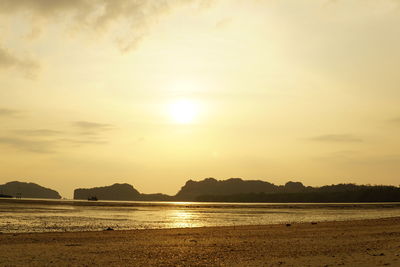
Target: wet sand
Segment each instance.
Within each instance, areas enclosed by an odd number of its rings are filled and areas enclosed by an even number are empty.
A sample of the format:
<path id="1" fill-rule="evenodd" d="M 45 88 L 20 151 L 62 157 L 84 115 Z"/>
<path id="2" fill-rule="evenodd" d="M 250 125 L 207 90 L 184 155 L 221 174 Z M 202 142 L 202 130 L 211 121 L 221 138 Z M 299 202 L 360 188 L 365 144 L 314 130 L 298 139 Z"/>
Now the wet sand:
<path id="1" fill-rule="evenodd" d="M 175 229 L 117 231 L 20 234 L 0 234 L 0 266 L 19 266 L 23 265 L 36 266 L 90 266 L 94 265 L 105 266 L 264 266 L 400 266 L 400 218 L 355 221 L 294 224 L 290 226 L 282 225 L 195 228 Z"/>

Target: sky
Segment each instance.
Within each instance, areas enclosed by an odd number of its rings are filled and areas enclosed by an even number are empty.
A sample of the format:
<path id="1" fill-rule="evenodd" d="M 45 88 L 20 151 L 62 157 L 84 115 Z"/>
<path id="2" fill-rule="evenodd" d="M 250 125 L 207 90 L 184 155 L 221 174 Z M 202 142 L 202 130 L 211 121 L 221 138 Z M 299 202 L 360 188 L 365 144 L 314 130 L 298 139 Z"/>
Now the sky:
<path id="1" fill-rule="evenodd" d="M 188 179 L 200 180 L 206 177 L 256 179 L 282 184 L 292 180 L 315 186 L 343 183 L 399 185 L 400 159 L 400 1 L 396 0 L 60 0 L 0 0 L 0 184 L 16 180 L 36 183 L 56 190 L 66 197 L 72 197 L 74 189 L 108 185 L 115 183 L 129 183 L 141 192 L 175 194 Z"/>

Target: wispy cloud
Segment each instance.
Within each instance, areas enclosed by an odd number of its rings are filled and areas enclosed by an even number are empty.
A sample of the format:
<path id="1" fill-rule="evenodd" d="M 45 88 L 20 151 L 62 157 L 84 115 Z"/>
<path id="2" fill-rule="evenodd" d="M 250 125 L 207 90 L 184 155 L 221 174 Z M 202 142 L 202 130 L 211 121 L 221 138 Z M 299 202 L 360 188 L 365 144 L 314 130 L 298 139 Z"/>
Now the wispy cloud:
<path id="1" fill-rule="evenodd" d="M 59 0 L 55 1 L 51 0 L 2 0 L 0 3 L 0 15 L 9 16 L 22 13 L 28 15 L 31 20 L 32 32 L 36 34 L 41 32 L 41 28 L 54 24 L 57 21 L 61 21 L 69 20 L 73 28 L 79 31 L 88 30 L 97 33 L 103 32 L 114 26 L 119 29 L 120 35 L 114 38 L 122 51 L 128 51 L 134 48 L 150 30 L 152 25 L 158 21 L 160 17 L 168 13 L 173 9 L 183 5 L 197 5 L 198 9 L 205 8 L 209 8 L 214 0 L 158 0 L 156 1 L 148 0 Z M 115 26 L 114 22 L 122 23 L 122 25 Z"/>
<path id="2" fill-rule="evenodd" d="M 102 130 L 113 128 L 113 126 L 109 124 L 100 123 L 85 121 L 77 121 L 72 123 L 77 127 L 84 129 L 104 129 Z"/>
<path id="3" fill-rule="evenodd" d="M 40 137 L 53 136 L 63 134 L 63 132 L 55 130 L 47 129 L 38 129 L 32 130 L 21 129 L 17 130 L 13 130 L 13 133 L 18 135 L 29 136 L 42 136 Z"/>
<path id="4" fill-rule="evenodd" d="M 64 143 L 69 144 L 76 146 L 78 146 L 88 144 L 95 144 L 93 145 L 100 144 L 106 144 L 107 142 L 108 141 L 100 140 L 85 140 L 77 139 L 65 138 L 63 139 L 58 139 L 57 141 Z"/>
<path id="5" fill-rule="evenodd" d="M 104 131 L 108 131 L 114 129 L 114 126 L 110 124 L 99 123 L 95 122 L 85 121 L 77 121 L 72 123 L 73 126 L 78 130 L 79 134 L 86 135 L 97 135 L 104 132 Z"/>
<path id="6" fill-rule="evenodd" d="M 329 134 L 325 135 L 322 135 L 310 138 L 310 140 L 315 141 L 322 142 L 341 143 L 346 143 L 363 142 L 363 141 L 360 137 L 349 134 Z"/>
<path id="7" fill-rule="evenodd" d="M 36 153 L 54 153 L 54 142 L 50 141 L 36 140 L 29 140 L 16 137 L 0 137 L 0 144 L 6 145 L 14 148 L 19 150 L 31 152 Z"/>
<path id="8" fill-rule="evenodd" d="M 20 114 L 20 111 L 19 110 L 4 108 L 0 108 L 0 117 L 11 117 L 16 116 Z"/>
<path id="9" fill-rule="evenodd" d="M 24 152 L 37 153 L 41 154 L 54 153 L 58 153 L 63 151 L 69 147 L 80 147 L 86 145 L 99 145 L 106 144 L 108 141 L 95 139 L 75 138 L 65 137 L 67 138 L 50 138 L 50 136 L 39 136 L 41 137 L 32 135 L 30 136 L 6 136 L 0 137 L 0 146 L 5 146 Z"/>
<path id="10" fill-rule="evenodd" d="M 397 118 L 393 118 L 389 120 L 389 123 L 396 125 L 399 125 L 400 127 L 400 117 L 395 117 Z"/>
<path id="11" fill-rule="evenodd" d="M 0 69 L 9 69 L 13 68 L 17 69 L 23 73 L 26 77 L 30 78 L 34 78 L 36 75 L 39 69 L 39 63 L 29 58 L 18 56 L 16 56 L 6 49 L 1 47 L 0 48 Z"/>
<path id="12" fill-rule="evenodd" d="M 113 125 L 109 124 L 84 121 L 77 121 L 72 123 L 72 130 L 61 131 L 56 129 L 41 128 L 39 129 L 20 129 L 10 130 L 2 136 L 0 136 L 0 146 L 6 146 L 22 152 L 38 153 L 42 154 L 49 153 L 59 153 L 71 147 L 75 148 L 87 145 L 98 145 L 107 144 L 107 140 L 104 139 L 102 133 L 115 128 Z M 1 108 L 0 113 L 6 115 L 19 114 L 15 111 Z"/>

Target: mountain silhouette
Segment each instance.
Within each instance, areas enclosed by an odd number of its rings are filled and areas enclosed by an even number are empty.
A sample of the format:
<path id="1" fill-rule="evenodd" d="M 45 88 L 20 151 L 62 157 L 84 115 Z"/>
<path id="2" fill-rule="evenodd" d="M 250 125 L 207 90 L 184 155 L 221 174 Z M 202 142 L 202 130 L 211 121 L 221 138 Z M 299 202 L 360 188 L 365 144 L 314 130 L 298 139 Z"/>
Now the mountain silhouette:
<path id="1" fill-rule="evenodd" d="M 99 200 L 105 200 L 128 201 L 165 201 L 172 200 L 172 197 L 161 193 L 155 194 L 142 194 L 131 185 L 126 183 L 122 184 L 117 183 L 109 186 L 98 187 L 83 189 L 74 189 L 74 199 L 87 199 L 95 197 Z"/>
<path id="2" fill-rule="evenodd" d="M 94 196 L 101 200 L 126 200 L 159 201 L 183 201 L 226 202 L 270 202 L 274 203 L 281 202 L 395 202 L 400 201 L 400 188 L 392 186 L 378 186 L 347 184 L 330 185 L 319 187 L 304 186 L 301 182 L 296 182 L 290 181 L 283 185 L 275 185 L 266 181 L 256 180 L 243 180 L 240 178 L 233 178 L 225 180 L 217 180 L 213 178 L 207 178 L 200 181 L 188 180 L 185 184 L 175 196 L 170 196 L 163 194 L 142 194 L 138 191 L 128 184 L 116 184 L 109 186 L 86 189 L 76 189 L 74 193 L 74 199 L 87 199 Z"/>
<path id="3" fill-rule="evenodd" d="M 374 186 L 368 185 L 342 184 L 333 185 L 318 187 L 304 187 L 302 184 L 291 182 L 282 187 L 278 187 L 276 191 L 271 193 L 256 191 L 249 193 L 240 193 L 219 195 L 215 194 L 208 194 L 198 195 L 192 201 L 213 202 L 258 202 L 285 203 L 335 203 L 375 202 L 400 202 L 400 187 L 378 185 Z"/>
<path id="4" fill-rule="evenodd" d="M 117 183 L 110 186 L 99 187 L 84 189 L 74 189 L 74 199 L 88 199 L 92 197 L 96 197 L 100 200 L 120 200 L 131 201 L 140 199 L 140 193 L 131 185 L 126 183 L 122 184 Z"/>
<path id="5" fill-rule="evenodd" d="M 269 182 L 258 180 L 244 180 L 240 178 L 233 178 L 225 180 L 218 180 L 214 178 L 207 178 L 200 181 L 188 180 L 175 196 L 171 196 L 164 194 L 142 194 L 131 185 L 126 183 L 122 184 L 118 183 L 108 186 L 89 188 L 80 188 L 74 190 L 74 199 L 87 200 L 91 198 L 101 200 L 132 201 L 192 201 L 215 202 L 269 202 L 274 203 L 283 202 L 319 202 L 323 203 L 342 202 L 400 202 L 400 187 L 377 185 L 340 184 L 317 187 L 305 186 L 300 182 L 289 181 L 284 185 L 276 185 Z M 6 196 L 29 198 L 47 198 L 60 199 L 61 197 L 57 191 L 43 187 L 34 183 L 26 183 L 13 181 L 0 186 L 0 197 L 8 197 Z"/>
<path id="6" fill-rule="evenodd" d="M 48 188 L 46 188 L 34 183 L 30 183 L 14 181 L 13 182 L 9 182 L 0 186 L 0 194 L 6 195 L 14 197 L 31 198 L 38 198 L 57 199 L 61 198 L 60 194 L 56 191 Z"/>
<path id="7" fill-rule="evenodd" d="M 207 178 L 201 181 L 196 181 L 188 180 L 186 183 L 176 195 L 175 197 L 177 200 L 194 201 L 199 197 L 204 195 L 223 196 L 239 194 L 256 193 L 264 193 L 268 194 L 284 192 L 286 193 L 293 192 L 302 192 L 309 189 L 300 182 L 295 182 L 289 181 L 283 186 L 278 186 L 271 183 L 259 180 L 243 180 L 240 178 L 233 178 L 226 180 L 217 180 L 213 178 Z"/>
<path id="8" fill-rule="evenodd" d="M 213 178 L 207 178 L 201 181 L 196 181 L 190 180 L 186 182 L 186 183 L 176 195 L 176 199 L 183 200 L 195 200 L 198 196 L 205 195 L 227 195 L 243 193 L 256 193 L 260 192 L 271 193 L 276 191 L 277 186 L 274 185 L 268 182 L 253 180 L 244 181 L 239 178 L 233 178 L 226 180 L 219 181 Z"/>

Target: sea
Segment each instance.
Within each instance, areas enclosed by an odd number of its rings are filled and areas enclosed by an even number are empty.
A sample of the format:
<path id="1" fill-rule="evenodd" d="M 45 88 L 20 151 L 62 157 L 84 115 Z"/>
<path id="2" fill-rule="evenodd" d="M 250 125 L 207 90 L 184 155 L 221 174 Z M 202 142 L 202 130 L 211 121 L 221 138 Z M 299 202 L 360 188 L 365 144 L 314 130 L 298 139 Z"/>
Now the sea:
<path id="1" fill-rule="evenodd" d="M 58 232 L 81 231 L 100 231 L 109 228 L 116 230 L 173 228 L 252 225 L 278 224 L 312 222 L 386 218 L 400 216 L 400 203 L 331 203 L 327 204 L 319 203 L 306 204 L 302 203 L 215 203 L 183 202 L 151 202 L 129 201 L 90 201 L 68 200 L 22 199 L 0 199 L 0 233 Z"/>

